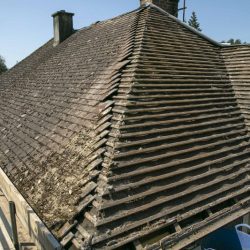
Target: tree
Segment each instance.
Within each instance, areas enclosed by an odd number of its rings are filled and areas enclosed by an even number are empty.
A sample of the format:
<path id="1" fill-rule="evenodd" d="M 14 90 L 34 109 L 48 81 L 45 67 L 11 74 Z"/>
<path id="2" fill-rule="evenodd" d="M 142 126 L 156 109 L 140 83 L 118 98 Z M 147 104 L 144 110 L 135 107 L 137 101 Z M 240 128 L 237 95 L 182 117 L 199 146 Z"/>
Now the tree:
<path id="1" fill-rule="evenodd" d="M 234 44 L 242 44 L 242 43 L 240 39 L 236 39 L 234 42 Z"/>
<path id="2" fill-rule="evenodd" d="M 227 41 L 228 42 L 222 41 L 222 43 L 228 43 L 232 45 L 247 44 L 247 42 L 243 42 L 239 39 L 234 39 L 232 38 Z"/>
<path id="3" fill-rule="evenodd" d="M 230 43 L 231 45 L 235 44 L 234 39 L 232 38 L 228 40 L 227 43 Z"/>
<path id="4" fill-rule="evenodd" d="M 1 56 L 0 57 L 0 74 L 1 74 L 6 71 L 8 70 L 6 65 L 5 62 L 4 58 Z"/>
<path id="5" fill-rule="evenodd" d="M 191 16 L 188 22 L 189 26 L 190 26 L 198 30 L 198 31 L 202 31 L 202 29 L 200 27 L 200 22 L 199 24 L 198 19 L 196 13 L 193 11 Z"/>

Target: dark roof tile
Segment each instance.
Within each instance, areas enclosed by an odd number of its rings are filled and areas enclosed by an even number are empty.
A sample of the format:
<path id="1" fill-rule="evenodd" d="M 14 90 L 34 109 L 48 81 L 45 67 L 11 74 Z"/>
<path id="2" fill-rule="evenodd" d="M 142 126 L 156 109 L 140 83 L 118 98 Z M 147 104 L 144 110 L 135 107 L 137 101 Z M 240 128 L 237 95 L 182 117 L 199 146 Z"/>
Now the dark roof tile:
<path id="1" fill-rule="evenodd" d="M 216 213 L 232 218 L 237 211 L 247 212 L 249 173 L 249 136 L 244 118 L 248 119 L 246 108 L 247 98 L 241 98 L 241 88 L 235 90 L 236 86 L 228 76 L 228 72 L 233 75 L 237 73 L 227 60 L 229 54 L 225 48 L 224 59 L 221 47 L 178 22 L 172 17 L 150 4 L 138 10 L 78 31 L 54 49 L 51 41 L 0 78 L 0 136 L 0 165 L 45 222 L 64 244 L 72 244 L 78 247 L 92 245 L 94 249 L 114 249 L 139 238 L 143 244 L 154 244 L 156 250 L 160 243 L 167 247 L 177 244 L 184 246 L 203 235 L 202 227 L 216 220 Z M 197 228 L 198 233 L 188 241 L 182 241 L 182 233 L 192 235 L 192 228 Z M 245 57 L 246 52 L 236 54 Z M 243 64 L 242 71 L 248 71 Z M 222 220 L 216 225 L 224 225 Z"/>

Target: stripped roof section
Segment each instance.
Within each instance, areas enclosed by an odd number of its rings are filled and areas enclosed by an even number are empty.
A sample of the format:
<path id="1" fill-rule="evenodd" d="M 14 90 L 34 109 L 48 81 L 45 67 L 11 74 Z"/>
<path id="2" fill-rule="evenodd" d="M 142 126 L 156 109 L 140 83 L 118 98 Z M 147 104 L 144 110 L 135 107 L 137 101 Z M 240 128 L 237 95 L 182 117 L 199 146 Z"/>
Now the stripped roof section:
<path id="1" fill-rule="evenodd" d="M 233 218 L 238 213 L 243 214 L 249 212 L 248 200 L 249 192 L 249 135 L 221 54 L 221 47 L 183 25 L 154 5 L 148 5 L 140 9 L 111 20 L 99 23 L 77 32 L 57 47 L 53 49 L 51 42 L 0 79 L 1 111 L 0 132 L 3 139 L 0 143 L 0 155 L 1 165 L 64 246 L 78 248 L 91 246 L 95 249 L 114 249 L 139 239 L 143 245 L 151 245 L 149 249 L 176 247 L 181 238 L 191 235 L 190 241 L 182 243 L 184 247 L 189 243 L 204 234 L 204 225 L 223 224 L 218 218 L 218 213 L 225 221 Z M 18 68 L 27 68 L 29 64 L 35 67 L 23 75 Z M 194 237 L 193 227 L 198 229 Z"/>
<path id="2" fill-rule="evenodd" d="M 112 129 L 108 140 L 103 167 L 105 178 L 101 178 L 108 183 L 106 191 L 100 190 L 98 197 L 93 203 L 93 209 L 85 214 L 87 222 L 97 229 L 100 235 L 94 236 L 92 242 L 96 249 L 114 249 L 128 242 L 140 238 L 145 245 L 154 242 L 153 235 L 157 235 L 155 241 L 162 237 L 175 235 L 209 217 L 220 208 L 230 208 L 237 198 L 241 200 L 248 196 L 249 175 L 249 137 L 220 52 L 220 48 L 187 29 L 153 6 L 141 12 L 136 37 L 135 48 L 130 62 L 123 71 L 118 93 L 113 97 L 114 101 Z M 176 244 L 176 240 L 171 240 L 169 244 Z M 166 247 L 170 247 L 167 242 Z"/>

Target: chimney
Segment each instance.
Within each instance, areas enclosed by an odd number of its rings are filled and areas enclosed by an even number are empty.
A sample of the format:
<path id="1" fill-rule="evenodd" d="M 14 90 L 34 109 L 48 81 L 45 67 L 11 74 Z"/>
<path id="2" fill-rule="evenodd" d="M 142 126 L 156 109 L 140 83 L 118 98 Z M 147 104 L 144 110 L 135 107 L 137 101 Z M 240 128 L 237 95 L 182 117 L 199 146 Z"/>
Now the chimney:
<path id="1" fill-rule="evenodd" d="M 178 17 L 178 6 L 179 0 L 140 0 L 141 6 L 147 3 L 152 3 L 157 6 L 161 8 L 170 14 L 176 17 Z"/>
<path id="2" fill-rule="evenodd" d="M 74 31 L 73 26 L 73 18 L 74 14 L 73 13 L 69 13 L 64 10 L 62 10 L 57 12 L 52 15 L 53 19 L 54 27 L 54 46 L 56 46 L 62 42 L 66 39 L 71 35 L 72 35 Z"/>

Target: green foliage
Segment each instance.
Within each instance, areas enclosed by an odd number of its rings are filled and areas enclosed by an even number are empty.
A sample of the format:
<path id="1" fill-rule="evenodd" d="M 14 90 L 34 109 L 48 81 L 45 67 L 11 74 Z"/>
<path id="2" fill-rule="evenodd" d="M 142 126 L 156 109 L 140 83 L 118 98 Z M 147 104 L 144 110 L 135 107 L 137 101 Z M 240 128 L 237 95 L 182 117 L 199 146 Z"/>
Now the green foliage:
<path id="1" fill-rule="evenodd" d="M 227 41 L 224 41 L 224 40 L 220 43 L 228 43 L 232 45 L 247 44 L 246 42 L 243 42 L 239 39 L 234 39 L 232 38 Z"/>
<path id="2" fill-rule="evenodd" d="M 232 38 L 228 40 L 227 43 L 230 43 L 232 46 L 234 43 L 234 38 L 233 40 Z"/>
<path id="3" fill-rule="evenodd" d="M 192 14 L 188 22 L 189 26 L 193 27 L 194 28 L 199 31 L 203 31 L 202 30 L 200 27 L 200 22 L 199 24 L 197 16 L 195 12 L 192 12 Z"/>
<path id="4" fill-rule="evenodd" d="M 1 56 L 0 57 L 0 74 L 1 74 L 6 71 L 8 70 L 7 66 L 6 66 L 4 58 Z"/>
<path id="5" fill-rule="evenodd" d="M 240 39 L 236 39 L 234 42 L 234 44 L 242 44 L 242 43 Z"/>

